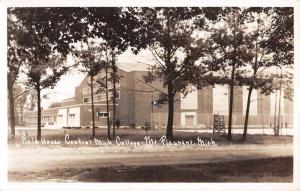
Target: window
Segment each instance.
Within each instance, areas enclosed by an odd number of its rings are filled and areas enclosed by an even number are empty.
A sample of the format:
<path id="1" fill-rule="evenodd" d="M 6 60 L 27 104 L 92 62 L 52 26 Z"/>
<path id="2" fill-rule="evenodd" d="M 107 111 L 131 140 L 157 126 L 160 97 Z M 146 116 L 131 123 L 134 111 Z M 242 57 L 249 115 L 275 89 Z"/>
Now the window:
<path id="1" fill-rule="evenodd" d="M 109 114 L 106 112 L 97 112 L 97 116 L 100 118 L 106 118 Z"/>
<path id="2" fill-rule="evenodd" d="M 118 90 L 119 88 L 119 86 L 117 86 L 116 91 L 116 99 L 120 99 L 120 90 Z M 108 97 L 109 95 L 109 101 L 113 95 L 113 88 L 109 88 L 109 92 Z"/>
<path id="3" fill-rule="evenodd" d="M 85 97 L 84 99 L 83 97 L 83 101 L 84 103 L 88 103 L 89 102 L 89 98 Z"/>
<path id="4" fill-rule="evenodd" d="M 106 99 L 106 95 L 104 94 L 98 94 L 100 95 L 95 95 L 94 97 L 94 101 L 105 101 Z"/>
<path id="5" fill-rule="evenodd" d="M 249 115 L 257 115 L 257 91 L 254 89 L 253 89 L 251 94 L 250 105 L 249 111 Z M 248 98 L 248 91 L 249 91 L 247 86 L 243 86 L 243 115 L 246 115 L 246 110 Z"/>
<path id="6" fill-rule="evenodd" d="M 86 87 L 84 88 L 83 89 L 83 94 L 90 94 L 91 92 L 91 91 L 90 87 Z M 93 85 L 93 92 L 96 93 L 100 88 L 100 86 L 99 85 L 95 85 L 94 87 Z"/>
<path id="7" fill-rule="evenodd" d="M 97 101 L 106 101 L 106 94 L 98 94 L 96 95 L 94 100 Z M 114 93 L 110 92 L 108 94 L 108 100 L 111 100 L 113 96 L 113 94 Z M 116 99 L 120 99 L 120 91 L 117 91 L 116 94 Z"/>
<path id="8" fill-rule="evenodd" d="M 101 101 L 106 101 L 106 94 L 104 93 L 100 94 L 95 94 L 94 97 L 94 102 Z M 91 101 L 89 100 L 92 100 L 88 97 L 84 97 L 83 99 L 83 103 L 90 103 Z M 111 99 L 113 95 L 112 92 L 109 92 L 108 95 L 108 100 L 112 100 Z M 120 91 L 117 91 L 116 95 L 116 99 L 120 99 Z"/>
<path id="9" fill-rule="evenodd" d="M 228 115 L 229 107 L 228 87 L 227 85 L 216 85 L 214 89 L 213 87 L 213 110 L 214 114 L 227 115 Z"/>
<path id="10" fill-rule="evenodd" d="M 71 118 L 74 118 L 75 116 L 75 114 L 69 114 L 70 119 Z"/>
<path id="11" fill-rule="evenodd" d="M 83 88 L 83 94 L 90 94 L 91 92 L 89 87 L 85 87 L 87 88 Z"/>
<path id="12" fill-rule="evenodd" d="M 120 99 L 120 91 L 117 91 L 116 94 L 116 99 Z"/>

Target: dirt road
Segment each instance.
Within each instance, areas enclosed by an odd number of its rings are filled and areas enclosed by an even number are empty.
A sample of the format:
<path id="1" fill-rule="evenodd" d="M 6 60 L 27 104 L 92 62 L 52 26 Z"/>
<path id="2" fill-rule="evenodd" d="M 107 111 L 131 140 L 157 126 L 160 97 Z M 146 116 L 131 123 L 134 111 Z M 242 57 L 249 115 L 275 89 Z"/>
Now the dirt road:
<path id="1" fill-rule="evenodd" d="M 71 168 L 87 168 L 125 165 L 126 166 L 168 165 L 175 164 L 198 164 L 212 162 L 219 162 L 266 158 L 279 157 L 288 157 L 293 155 L 292 144 L 285 145 L 235 145 L 208 147 L 198 147 L 196 148 L 191 146 L 166 148 L 162 146 L 151 147 L 147 146 L 141 146 L 137 148 L 123 147 L 111 147 L 107 148 L 95 147 L 80 147 L 76 148 L 60 147 L 55 147 L 49 148 L 45 147 L 35 148 L 10 148 L 8 156 L 8 170 L 16 172 L 36 171 L 40 171 L 52 169 Z"/>

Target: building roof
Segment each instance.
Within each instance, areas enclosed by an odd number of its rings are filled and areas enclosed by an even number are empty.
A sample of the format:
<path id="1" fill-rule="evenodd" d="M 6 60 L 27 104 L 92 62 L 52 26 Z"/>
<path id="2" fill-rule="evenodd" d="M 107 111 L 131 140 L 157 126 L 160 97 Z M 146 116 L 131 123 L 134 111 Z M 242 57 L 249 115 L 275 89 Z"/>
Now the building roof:
<path id="1" fill-rule="evenodd" d="M 74 105 L 76 103 L 75 99 L 76 101 L 75 97 L 70 97 L 72 98 L 68 98 L 64 100 L 61 102 L 61 106 L 65 106 Z"/>
<path id="2" fill-rule="evenodd" d="M 67 102 L 76 100 L 75 99 L 75 97 L 72 97 L 70 98 L 65 99 L 61 102 Z"/>

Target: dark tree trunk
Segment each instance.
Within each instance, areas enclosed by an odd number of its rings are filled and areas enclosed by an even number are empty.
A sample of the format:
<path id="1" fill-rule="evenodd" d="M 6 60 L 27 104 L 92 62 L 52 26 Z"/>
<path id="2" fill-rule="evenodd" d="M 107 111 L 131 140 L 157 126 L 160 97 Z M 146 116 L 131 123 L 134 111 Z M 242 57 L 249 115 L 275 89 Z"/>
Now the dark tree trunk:
<path id="1" fill-rule="evenodd" d="M 280 84 L 279 97 L 279 101 L 278 105 L 279 103 L 278 110 L 278 125 L 277 123 L 278 134 L 279 136 L 279 132 L 281 125 L 281 96 L 282 92 L 281 88 L 282 90 L 281 86 L 281 82 L 282 83 L 280 78 Z M 282 72 L 281 75 L 282 77 Z"/>
<path id="2" fill-rule="evenodd" d="M 112 98 L 113 106 L 113 118 L 112 116 L 113 120 L 112 118 L 113 132 L 113 138 L 115 138 L 115 124 L 116 118 L 115 120 L 116 116 L 116 77 L 117 67 L 116 69 L 114 58 L 111 60 L 113 60 L 112 62 L 113 78 L 113 100 Z"/>
<path id="3" fill-rule="evenodd" d="M 95 122 L 94 109 L 94 105 L 93 90 L 93 75 L 90 76 L 91 83 L 90 84 L 91 94 L 91 98 L 92 114 L 92 135 L 94 139 L 95 137 Z"/>
<path id="4" fill-rule="evenodd" d="M 15 136 L 15 114 L 14 97 L 13 86 L 10 85 L 8 88 L 8 94 L 9 104 L 10 118 L 9 116 L 11 131 L 11 138 L 14 138 Z"/>
<path id="5" fill-rule="evenodd" d="M 231 136 L 232 122 L 233 108 L 234 94 L 233 90 L 234 92 L 234 78 L 235 68 L 233 64 L 232 71 L 230 85 L 230 95 L 229 110 L 229 114 L 228 129 L 228 137 L 227 135 L 228 140 L 231 140 Z"/>
<path id="6" fill-rule="evenodd" d="M 252 91 L 253 89 L 251 85 L 250 85 L 248 93 L 247 104 L 246 108 L 246 112 L 244 126 L 243 136 L 243 140 L 246 140 L 247 130 L 248 124 L 249 114 L 251 102 L 251 97 Z"/>
<path id="7" fill-rule="evenodd" d="M 247 132 L 248 125 L 249 113 L 251 102 L 251 96 L 253 88 L 253 87 L 250 83 L 250 86 L 248 92 L 247 104 L 246 109 L 246 113 L 244 125 L 243 139 L 244 141 L 246 140 Z M 256 38 L 255 49 L 255 60 L 253 68 L 254 71 L 253 76 L 255 80 L 256 76 L 256 75 L 258 68 L 257 64 L 258 60 L 258 43 Z M 259 32 L 259 22 L 258 24 L 257 33 Z M 260 19 L 260 15 L 259 13 L 259 17 Z"/>
<path id="8" fill-rule="evenodd" d="M 38 111 L 37 120 L 37 140 L 39 140 L 40 142 L 41 138 L 41 90 L 39 82 L 36 88 L 37 94 L 37 107 Z"/>
<path id="9" fill-rule="evenodd" d="M 111 139 L 110 128 L 110 123 L 109 119 L 110 121 L 109 110 L 109 99 L 108 95 L 109 97 L 108 91 L 109 93 L 108 82 L 108 68 L 107 64 L 109 63 L 106 63 L 105 72 L 105 85 L 106 91 L 105 89 L 106 93 L 106 102 L 107 106 L 106 104 L 107 118 L 107 131 L 108 139 Z"/>
<path id="10" fill-rule="evenodd" d="M 234 40 L 233 44 L 234 50 L 234 57 L 232 65 L 232 70 L 230 84 L 230 94 L 229 111 L 228 129 L 228 134 L 227 139 L 230 140 L 231 140 L 232 120 L 233 111 L 234 93 L 234 77 L 235 73 L 236 57 L 237 55 L 236 51 L 237 47 L 236 42 L 236 18 L 233 19 L 235 20 L 234 23 L 233 40 Z"/>
<path id="11" fill-rule="evenodd" d="M 24 120 L 23 122 L 24 117 L 23 119 L 24 113 L 24 103 L 21 107 L 20 112 L 21 119 L 20 120 L 21 125 L 24 125 Z"/>
<path id="12" fill-rule="evenodd" d="M 169 83 L 168 86 L 168 116 L 167 129 L 166 138 L 169 140 L 173 140 L 174 136 L 173 138 L 173 123 L 174 107 L 174 100 L 173 87 L 171 83 Z"/>

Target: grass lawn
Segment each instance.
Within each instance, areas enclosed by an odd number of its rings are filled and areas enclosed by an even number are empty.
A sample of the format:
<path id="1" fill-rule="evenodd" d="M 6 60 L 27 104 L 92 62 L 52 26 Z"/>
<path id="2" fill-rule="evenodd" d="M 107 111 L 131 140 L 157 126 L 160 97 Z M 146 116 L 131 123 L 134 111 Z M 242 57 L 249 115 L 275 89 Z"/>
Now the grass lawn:
<path id="1" fill-rule="evenodd" d="M 67 182 L 77 181 L 84 182 L 292 182 L 293 178 L 293 157 L 282 157 L 280 158 L 273 158 L 252 160 L 248 160 L 225 162 L 216 163 L 198 164 L 174 165 L 139 166 L 114 166 L 102 168 L 74 168 L 62 169 L 48 170 L 41 172 L 9 172 L 8 175 L 10 181 L 44 181 Z"/>
<path id="2" fill-rule="evenodd" d="M 232 134 L 232 141 L 228 141 L 226 134 L 215 134 L 207 132 L 196 132 L 174 131 L 174 141 L 195 141 L 199 138 L 206 140 L 214 140 L 219 147 L 201 147 L 193 145 L 169 147 L 160 144 L 156 147 L 149 147 L 145 145 L 138 147 L 113 145 L 108 147 L 101 147 L 94 145 L 69 145 L 64 142 L 65 136 L 69 134 L 70 140 L 78 140 L 87 141 L 91 140 L 92 129 L 60 129 L 52 130 L 42 129 L 42 137 L 48 140 L 57 140 L 63 143 L 55 146 L 45 144 L 31 145 L 22 144 L 21 138 L 24 134 L 29 139 L 36 136 L 36 129 L 18 129 L 15 141 L 9 144 L 9 170 L 8 175 L 9 181 L 31 181 L 78 182 L 291 182 L 293 177 L 293 159 L 292 150 L 293 136 L 279 136 L 255 134 L 249 134 L 243 143 L 241 134 Z M 158 140 L 165 135 L 165 130 L 153 130 L 146 132 L 140 129 L 117 129 L 116 134 L 122 140 L 138 141 L 143 142 L 146 135 Z M 103 141 L 107 140 L 106 129 L 96 129 L 96 138 Z"/>

